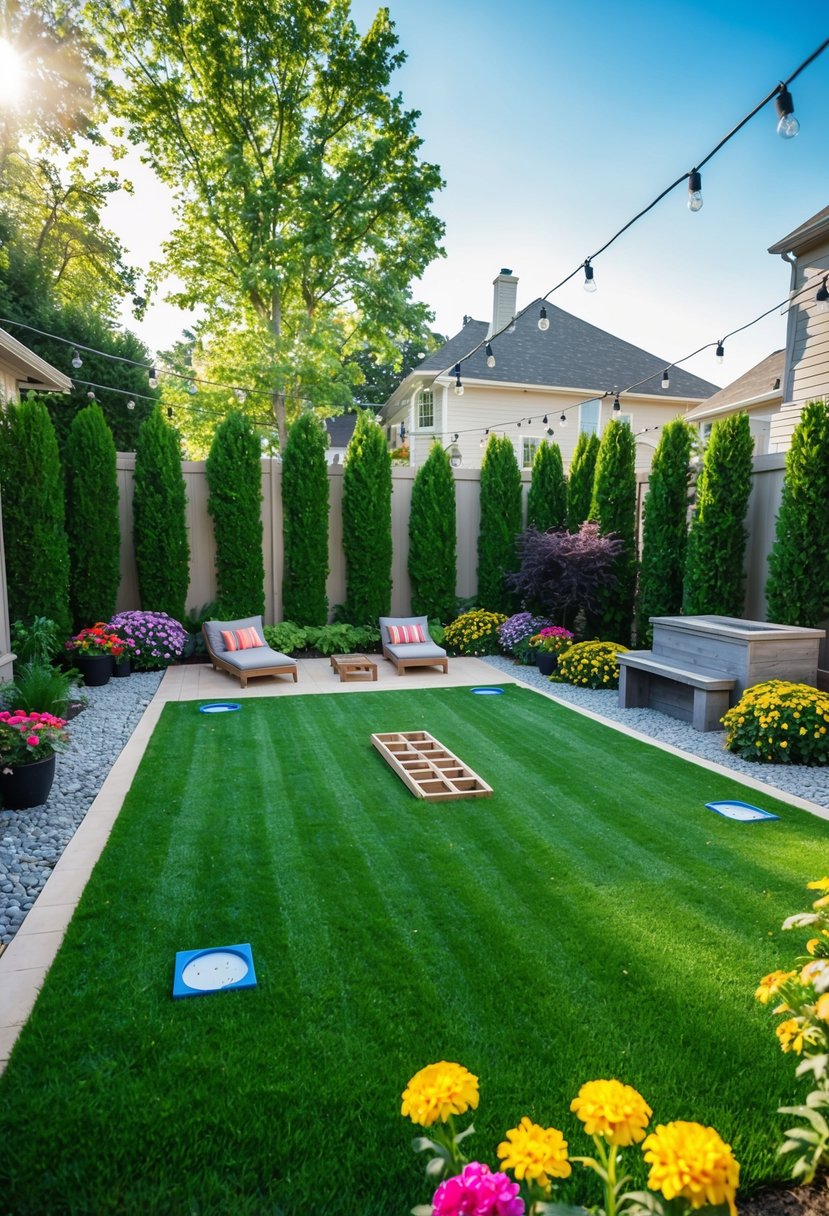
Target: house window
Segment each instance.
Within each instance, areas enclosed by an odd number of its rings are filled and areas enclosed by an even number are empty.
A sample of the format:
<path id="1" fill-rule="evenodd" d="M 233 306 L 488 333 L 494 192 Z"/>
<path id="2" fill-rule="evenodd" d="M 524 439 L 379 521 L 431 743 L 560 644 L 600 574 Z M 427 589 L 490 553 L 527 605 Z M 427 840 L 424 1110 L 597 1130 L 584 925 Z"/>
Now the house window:
<path id="1" fill-rule="evenodd" d="M 599 428 L 600 406 L 599 400 L 583 402 L 580 406 L 579 421 L 579 427 L 580 433 L 593 434 L 597 434 Z"/>
<path id="2" fill-rule="evenodd" d="M 699 425 L 699 430 L 700 440 L 704 446 L 710 438 L 713 425 L 713 422 L 701 422 Z"/>
<path id="3" fill-rule="evenodd" d="M 424 390 L 417 394 L 416 406 L 417 404 L 417 421 L 418 429 L 434 429 L 434 411 L 433 394 L 431 390 Z"/>
<path id="4" fill-rule="evenodd" d="M 540 440 L 526 437 L 522 439 L 522 468 L 532 468 L 535 455 L 540 445 Z"/>

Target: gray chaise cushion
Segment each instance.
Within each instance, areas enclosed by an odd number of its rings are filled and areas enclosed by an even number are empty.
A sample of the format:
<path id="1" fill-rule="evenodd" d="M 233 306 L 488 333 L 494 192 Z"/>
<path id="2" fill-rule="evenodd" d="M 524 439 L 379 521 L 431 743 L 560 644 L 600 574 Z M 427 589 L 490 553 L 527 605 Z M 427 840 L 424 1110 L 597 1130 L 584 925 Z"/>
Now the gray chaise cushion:
<path id="1" fill-rule="evenodd" d="M 427 616 L 411 616 L 409 617 L 379 617 L 382 644 L 386 651 L 397 659 L 416 658 L 446 658 L 446 651 L 432 641 L 429 632 Z M 393 645 L 389 643 L 388 629 L 390 625 L 398 626 L 421 625 L 425 636 L 428 640 L 422 643 L 413 643 Z"/>
<path id="2" fill-rule="evenodd" d="M 230 621 L 213 621 L 205 622 L 203 627 L 212 651 L 226 662 L 239 670 L 247 670 L 265 667 L 294 666 L 296 662 L 291 658 L 274 650 L 269 646 L 255 647 L 243 650 L 229 651 L 225 647 L 222 632 L 254 627 L 261 638 L 265 638 L 262 615 Z"/>

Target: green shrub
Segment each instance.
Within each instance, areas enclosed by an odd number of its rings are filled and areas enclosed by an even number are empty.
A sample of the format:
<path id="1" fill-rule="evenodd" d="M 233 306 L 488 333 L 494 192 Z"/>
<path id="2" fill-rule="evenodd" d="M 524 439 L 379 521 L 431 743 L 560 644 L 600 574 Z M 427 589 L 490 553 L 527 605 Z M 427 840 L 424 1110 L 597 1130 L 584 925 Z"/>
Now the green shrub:
<path id="1" fill-rule="evenodd" d="M 697 503 L 688 538 L 683 603 L 685 615 L 710 614 L 741 617 L 744 603 L 743 568 L 746 539 L 744 523 L 751 486 L 753 445 L 747 413 L 740 413 L 714 422 L 697 485 Z"/>
<path id="2" fill-rule="evenodd" d="M 1 687 L 0 693 L 4 707 L 9 710 L 21 709 L 28 713 L 49 713 L 62 718 L 66 716 L 77 672 L 61 670 L 47 663 L 29 662 L 16 666 L 14 681 Z"/>
<path id="3" fill-rule="evenodd" d="M 745 692 L 739 702 L 726 713 L 722 720 L 726 730 L 725 748 L 746 760 L 770 763 L 815 766 L 829 764 L 829 694 L 808 685 L 771 680 L 753 686 Z"/>
<path id="4" fill-rule="evenodd" d="M 216 568 L 218 597 L 225 619 L 234 619 L 264 613 L 264 591 L 263 526 L 261 515 L 261 448 L 259 438 L 250 420 L 239 411 L 233 409 L 216 429 L 206 463 L 206 473 L 209 490 L 208 511 L 212 518 L 216 547 Z"/>
<path id="5" fill-rule="evenodd" d="M 281 653 L 289 655 L 307 648 L 309 646 L 306 628 L 291 621 L 284 621 L 274 625 L 264 627 L 265 640 L 270 647 Z"/>
<path id="6" fill-rule="evenodd" d="M 553 528 L 560 529 L 567 525 L 567 487 L 559 445 L 546 439 L 541 442 L 534 456 L 527 506 L 527 527 L 533 527 L 541 533 Z"/>
<path id="7" fill-rule="evenodd" d="M 152 613 L 164 613 L 178 622 L 185 616 L 185 603 L 189 582 L 189 548 L 186 524 L 186 491 L 182 472 L 178 435 L 167 423 L 159 406 L 140 427 L 136 448 L 133 507 L 133 532 L 140 601 L 143 608 Z"/>
<path id="8" fill-rule="evenodd" d="M 505 614 L 481 609 L 475 609 L 464 614 L 448 625 L 444 631 L 444 643 L 451 652 L 469 656 L 496 655 L 499 650 L 499 630 L 501 625 L 507 618 Z"/>
<path id="9" fill-rule="evenodd" d="M 829 614 L 829 563 L 826 558 L 826 539 L 829 534 L 829 403 L 814 400 L 804 407 L 787 455 L 782 498 L 776 525 L 776 536 L 769 558 L 769 573 L 766 592 L 769 619 L 778 623 L 811 627 L 818 626 Z"/>
<path id="10" fill-rule="evenodd" d="M 478 600 L 492 612 L 511 612 L 515 597 L 505 583 L 505 576 L 516 570 L 516 539 L 521 527 L 521 477 L 511 439 L 492 434 L 489 440 L 481 466 L 480 481 L 480 530 L 478 540 Z"/>
<path id="11" fill-rule="evenodd" d="M 298 624 L 320 626 L 328 620 L 326 584 L 329 571 L 328 548 L 329 484 L 325 453 L 328 440 L 324 425 L 312 411 L 299 416 L 290 429 L 284 451 L 282 465 L 283 540 L 284 544 L 282 595 L 284 616 Z"/>
<path id="12" fill-rule="evenodd" d="M 120 576 L 120 524 L 115 442 L 100 405 L 93 402 L 77 413 L 69 427 L 64 453 L 65 471 L 66 519 L 70 565 L 70 605 L 76 630 L 97 621 L 106 621 L 115 612 Z"/>
<path id="13" fill-rule="evenodd" d="M 601 440 L 595 472 L 590 518 L 597 523 L 602 536 L 613 536 L 622 542 L 622 549 L 613 562 L 614 585 L 603 592 L 594 630 L 604 640 L 620 640 L 627 646 L 631 640 L 637 569 L 636 546 L 636 504 L 635 441 L 629 426 L 613 419 L 606 426 Z"/>
<path id="14" fill-rule="evenodd" d="M 642 647 L 649 647 L 653 637 L 649 617 L 679 614 L 682 604 L 687 532 L 689 465 L 693 436 L 693 429 L 680 417 L 664 426 L 653 459 L 643 511 L 643 532 L 637 624 L 637 644 Z"/>
<path id="15" fill-rule="evenodd" d="M 413 485 L 408 529 L 409 539 L 408 570 L 411 582 L 411 606 L 413 614 L 437 618 L 445 622 L 453 615 L 457 574 L 456 547 L 456 512 L 455 485 L 448 455 L 439 442 L 434 442 L 425 462 L 417 471 Z"/>
<path id="16" fill-rule="evenodd" d="M 559 657 L 557 668 L 558 677 L 563 681 L 575 685 L 595 689 L 617 689 L 619 682 L 619 670 L 618 655 L 627 651 L 627 647 L 616 643 L 605 641 L 586 641 L 569 646 Z"/>
<path id="17" fill-rule="evenodd" d="M 375 646 L 380 637 L 379 629 L 366 626 L 355 626 L 345 623 L 334 623 L 318 627 L 307 627 L 306 632 L 309 645 L 324 655 L 356 653 L 367 647 Z"/>
<path id="18" fill-rule="evenodd" d="M 574 534 L 588 518 L 592 501 L 595 472 L 600 443 L 598 435 L 582 432 L 579 436 L 570 465 L 567 489 L 567 529 Z"/>
<path id="19" fill-rule="evenodd" d="M 389 613 L 391 598 L 392 535 L 391 530 L 391 462 L 383 430 L 374 422 L 371 410 L 361 410 L 346 452 L 346 461 L 343 474 L 343 547 L 346 564 L 346 600 L 343 611 L 348 623 L 359 625 L 372 624 Z"/>
<path id="20" fill-rule="evenodd" d="M 55 622 L 47 617 L 36 616 L 28 626 L 18 619 L 11 624 L 11 648 L 20 664 L 31 663 L 46 665 L 63 652 L 63 639 Z"/>
<path id="21" fill-rule="evenodd" d="M 30 622 L 40 615 L 53 620 L 64 638 L 72 630 L 69 606 L 69 553 L 66 533 L 63 476 L 55 432 L 45 405 L 31 395 L 26 401 L 8 406 L 0 429 L 0 482 L 2 486 L 3 528 L 9 612 L 11 618 Z"/>

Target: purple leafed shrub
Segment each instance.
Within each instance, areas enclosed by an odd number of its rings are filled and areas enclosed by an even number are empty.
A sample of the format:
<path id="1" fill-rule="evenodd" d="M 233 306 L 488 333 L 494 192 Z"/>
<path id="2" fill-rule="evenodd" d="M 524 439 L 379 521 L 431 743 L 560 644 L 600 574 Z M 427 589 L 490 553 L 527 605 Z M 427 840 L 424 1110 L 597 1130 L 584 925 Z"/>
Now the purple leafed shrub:
<path id="1" fill-rule="evenodd" d="M 520 534 L 515 545 L 520 565 L 519 570 L 507 579 L 510 589 L 517 591 L 525 602 L 566 625 L 571 624 L 580 609 L 588 613 L 599 610 L 602 592 L 613 587 L 616 581 L 612 566 L 624 545 L 615 535 L 601 536 L 595 523 L 583 523 L 577 533 L 558 530 L 541 533 L 531 528 Z"/>

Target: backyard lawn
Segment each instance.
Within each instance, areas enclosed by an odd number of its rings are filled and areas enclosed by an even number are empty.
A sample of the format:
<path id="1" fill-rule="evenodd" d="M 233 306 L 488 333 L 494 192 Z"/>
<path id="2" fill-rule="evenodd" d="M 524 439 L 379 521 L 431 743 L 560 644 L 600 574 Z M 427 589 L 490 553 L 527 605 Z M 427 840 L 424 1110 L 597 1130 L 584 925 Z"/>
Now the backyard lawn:
<path id="1" fill-rule="evenodd" d="M 84 1213 L 391 1216 L 431 1197 L 410 1141 L 416 1129 L 400 1116 L 400 1094 L 414 1071 L 435 1060 L 457 1060 L 480 1077 L 481 1099 L 468 1152 L 494 1165 L 494 1147 L 524 1114 L 563 1130 L 573 1154 L 589 1148 L 568 1105 L 584 1080 L 615 1076 L 640 1090 L 660 1122 L 686 1118 L 715 1126 L 742 1164 L 741 1190 L 785 1173 L 775 1154 L 783 1124 L 775 1109 L 796 1095 L 793 1060 L 778 1049 L 769 1014 L 752 997 L 759 977 L 800 954 L 802 938 L 778 930 L 783 917 L 806 906 L 805 882 L 825 873 L 829 823 L 593 722 L 526 689 L 508 686 L 502 696 L 480 697 L 463 688 L 245 700 L 239 713 L 203 716 L 195 703 L 167 704 L 113 832 L 0 1085 L 0 1213 Z M 494 787 L 492 798 L 429 805 L 414 798 L 369 744 L 372 731 L 429 730 Z M 172 1001 L 175 951 L 240 943 L 252 945 L 258 988 Z M 742 824 L 714 815 L 704 802 L 738 797 L 780 814 L 780 821 Z M 596 1199 L 576 1172 L 564 1196 Z"/>

